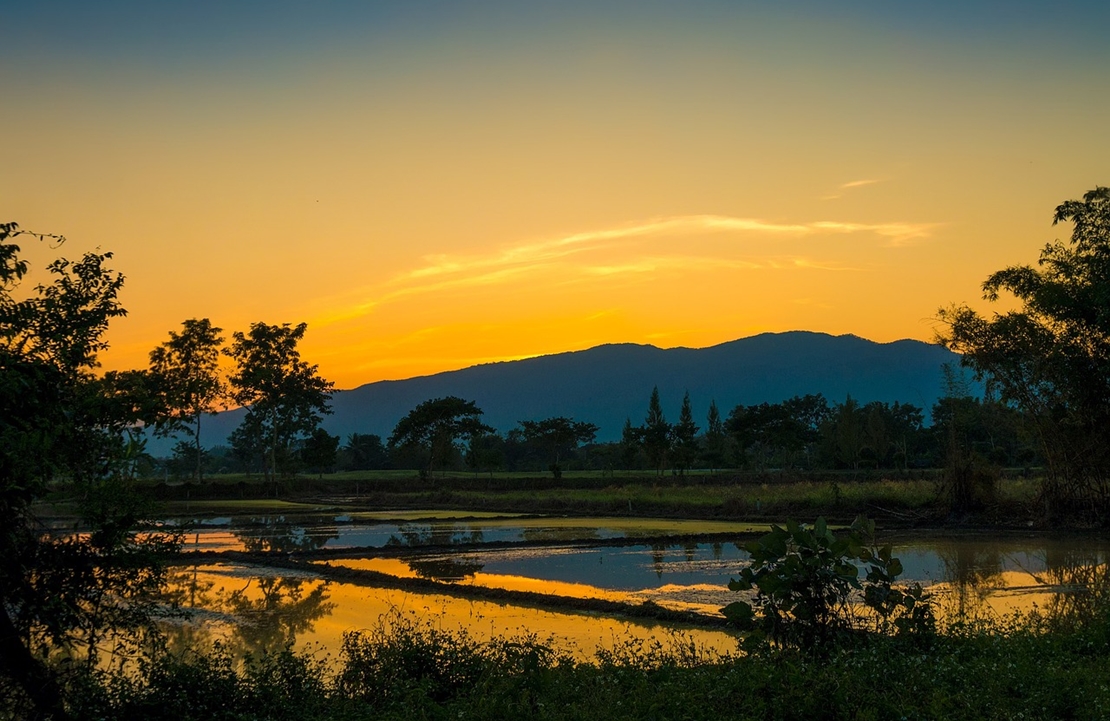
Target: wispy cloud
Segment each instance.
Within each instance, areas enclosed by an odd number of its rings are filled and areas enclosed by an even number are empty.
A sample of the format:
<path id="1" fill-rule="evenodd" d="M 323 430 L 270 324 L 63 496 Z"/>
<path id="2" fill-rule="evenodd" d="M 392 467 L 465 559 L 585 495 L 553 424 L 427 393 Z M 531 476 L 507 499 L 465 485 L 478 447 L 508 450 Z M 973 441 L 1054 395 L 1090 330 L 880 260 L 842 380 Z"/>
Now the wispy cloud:
<path id="1" fill-rule="evenodd" d="M 885 182 L 885 179 L 861 179 L 843 183 L 836 188 L 842 192 L 835 192 L 821 197 L 821 200 L 834 200 L 843 197 L 843 191 L 849 190 L 878 183 Z"/>
<path id="2" fill-rule="evenodd" d="M 333 323 L 366 315 L 382 304 L 406 297 L 469 288 L 515 283 L 540 273 L 556 271 L 563 274 L 562 284 L 576 279 L 624 277 L 661 271 L 771 268 L 775 269 L 854 270 L 843 266 L 794 256 L 736 257 L 735 248 L 723 251 L 718 246 L 701 254 L 688 252 L 689 245 L 680 246 L 684 252 L 673 252 L 668 248 L 660 252 L 645 254 L 642 247 L 629 249 L 629 245 L 648 237 L 687 236 L 694 234 L 730 234 L 758 236 L 762 238 L 797 239 L 835 235 L 869 234 L 884 239 L 887 246 L 900 246 L 929 236 L 939 224 L 906 222 L 864 223 L 825 220 L 800 223 L 790 223 L 721 215 L 664 216 L 622 226 L 582 232 L 503 247 L 489 253 L 465 256 L 440 254 L 425 257 L 423 265 L 398 275 L 378 287 L 361 290 L 362 300 L 316 322 Z M 878 181 L 852 181 L 856 184 Z"/>
<path id="3" fill-rule="evenodd" d="M 858 180 L 847 182 L 838 187 L 843 190 L 860 187 L 877 183 L 883 182 L 877 179 L 861 179 L 863 180 Z"/>

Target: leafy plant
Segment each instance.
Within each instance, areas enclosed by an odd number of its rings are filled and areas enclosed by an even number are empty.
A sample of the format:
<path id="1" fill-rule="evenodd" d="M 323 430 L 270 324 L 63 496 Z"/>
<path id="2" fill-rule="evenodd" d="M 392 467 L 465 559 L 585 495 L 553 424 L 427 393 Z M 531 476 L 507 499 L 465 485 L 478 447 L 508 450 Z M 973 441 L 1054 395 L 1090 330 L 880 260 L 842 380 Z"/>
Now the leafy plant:
<path id="1" fill-rule="evenodd" d="M 822 517 L 810 526 L 789 519 L 784 528 L 773 524 L 771 532 L 744 547 L 751 556 L 751 563 L 728 587 L 734 591 L 757 591 L 751 602 L 735 601 L 721 610 L 734 625 L 749 632 L 749 643 L 766 642 L 809 649 L 826 649 L 862 633 L 869 625 L 878 631 L 921 635 L 934 629 L 930 597 L 919 584 L 905 590 L 894 586 L 903 569 L 900 560 L 892 556 L 891 546 L 873 547 L 874 523 L 860 515 L 847 533 L 836 536 Z M 861 581 L 861 565 L 866 570 Z"/>

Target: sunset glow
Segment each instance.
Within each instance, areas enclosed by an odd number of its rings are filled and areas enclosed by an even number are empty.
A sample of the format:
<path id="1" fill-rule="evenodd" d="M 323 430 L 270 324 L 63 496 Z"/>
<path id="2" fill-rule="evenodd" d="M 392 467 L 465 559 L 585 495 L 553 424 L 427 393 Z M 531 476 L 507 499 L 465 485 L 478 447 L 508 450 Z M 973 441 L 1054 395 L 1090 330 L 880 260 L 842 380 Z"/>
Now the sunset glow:
<path id="1" fill-rule="evenodd" d="M 1109 9 L 1103 3 L 1016 3 L 846 4 L 734 2 L 243 4 L 192 3 L 175 8 L 123 1 L 93 4 L 37 3 L 1 10 L 0 82 L 10 103 L 0 122 L 2 220 L 69 238 L 61 250 L 23 240 L 32 265 L 98 248 L 115 252 L 113 265 L 128 277 L 122 299 L 130 314 L 114 324 L 104 368 L 145 367 L 147 353 L 186 318 L 208 317 L 229 335 L 255 321 L 309 323 L 302 354 L 339 387 L 619 342 L 702 347 L 761 332 L 798 329 L 855 334 L 880 341 L 933 338 L 937 308 L 965 300 L 977 305 L 981 280 L 1003 265 L 1034 262 L 1042 244 L 1070 233 L 1050 225 L 1054 206 L 1110 179 Z"/>

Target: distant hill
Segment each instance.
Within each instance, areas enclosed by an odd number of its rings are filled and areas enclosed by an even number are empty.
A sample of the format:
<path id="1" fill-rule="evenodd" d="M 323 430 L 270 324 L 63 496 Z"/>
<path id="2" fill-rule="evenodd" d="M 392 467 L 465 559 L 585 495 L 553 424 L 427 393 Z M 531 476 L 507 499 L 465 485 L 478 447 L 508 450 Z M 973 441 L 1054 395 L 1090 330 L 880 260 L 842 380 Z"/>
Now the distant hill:
<path id="1" fill-rule="evenodd" d="M 387 438 L 398 420 L 421 401 L 452 395 L 475 401 L 485 412 L 484 421 L 504 433 L 523 420 L 563 415 L 599 425 L 598 440 L 618 440 L 626 418 L 639 425 L 644 419 L 652 387 L 658 385 L 666 417 L 676 421 L 684 392 L 689 391 L 696 419 L 702 427 L 711 400 L 715 399 L 723 417 L 736 405 L 778 401 L 797 395 L 822 393 L 831 402 L 842 402 L 849 394 L 858 401 L 907 402 L 929 410 L 941 393 L 942 363 L 959 361 L 957 355 L 941 347 L 913 340 L 878 343 L 855 336 L 798 331 L 762 334 L 701 349 L 661 349 L 650 345 L 616 344 L 522 360 L 493 363 L 404 380 L 371 383 L 333 395 L 333 415 L 324 418 L 323 428 L 344 438 L 351 433 L 372 433 Z M 236 409 L 205 420 L 204 439 L 206 447 L 224 443 L 229 433 L 239 424 L 243 411 Z M 159 441 L 150 445 L 154 455 L 168 454 L 169 442 Z"/>

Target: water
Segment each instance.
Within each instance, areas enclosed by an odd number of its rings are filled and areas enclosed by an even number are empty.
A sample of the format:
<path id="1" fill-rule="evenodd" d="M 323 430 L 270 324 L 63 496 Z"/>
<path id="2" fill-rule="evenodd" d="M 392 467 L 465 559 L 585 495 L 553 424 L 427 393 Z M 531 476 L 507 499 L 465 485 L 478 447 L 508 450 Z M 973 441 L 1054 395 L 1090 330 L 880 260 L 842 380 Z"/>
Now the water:
<path id="1" fill-rule="evenodd" d="M 650 601 L 669 608 L 711 614 L 738 597 L 726 587 L 747 561 L 742 542 L 761 529 L 748 524 L 644 519 L 538 518 L 502 517 L 429 519 L 414 511 L 406 518 L 360 515 L 222 517 L 195 524 L 191 548 L 292 551 L 308 558 L 318 549 L 351 549 L 345 556 L 318 562 L 455 584 L 535 592 L 572 598 L 593 598 L 634 603 Z M 387 590 L 325 580 L 327 575 L 234 565 L 195 568 L 191 605 L 207 613 L 205 624 L 215 632 L 243 636 L 235 624 L 245 629 L 247 651 L 262 643 L 320 644 L 333 651 L 339 647 L 343 632 L 373 626 L 383 614 L 412 614 L 451 627 L 466 628 L 479 635 L 533 632 L 581 656 L 630 640 L 639 642 L 668 633 L 666 626 L 618 621 L 596 615 L 554 612 L 434 594 Z M 893 536 L 889 539 L 905 568 L 901 581 L 922 583 L 935 595 L 940 612 L 947 617 L 998 616 L 1016 611 L 1066 612 L 1090 601 L 1089 589 L 1105 582 L 1110 544 L 1090 537 L 1058 538 L 1036 535 L 946 535 Z M 735 649 L 735 638 L 722 631 L 688 630 L 694 642 L 722 653 Z M 667 534 L 735 534 L 735 541 L 705 542 L 667 540 Z M 543 545 L 491 548 L 482 544 L 531 541 Z M 597 545 L 610 539 L 628 539 L 627 545 Z M 196 594 L 197 582 L 209 590 Z"/>

